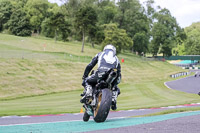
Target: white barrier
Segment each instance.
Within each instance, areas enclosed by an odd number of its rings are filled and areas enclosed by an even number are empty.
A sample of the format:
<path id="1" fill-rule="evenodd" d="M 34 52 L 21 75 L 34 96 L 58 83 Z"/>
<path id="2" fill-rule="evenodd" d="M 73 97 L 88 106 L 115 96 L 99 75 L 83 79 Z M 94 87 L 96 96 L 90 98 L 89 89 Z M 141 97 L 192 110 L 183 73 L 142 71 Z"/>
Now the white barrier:
<path id="1" fill-rule="evenodd" d="M 175 78 L 182 76 L 189 75 L 191 73 L 189 72 L 183 72 L 179 73 L 170 75 L 170 77 Z"/>

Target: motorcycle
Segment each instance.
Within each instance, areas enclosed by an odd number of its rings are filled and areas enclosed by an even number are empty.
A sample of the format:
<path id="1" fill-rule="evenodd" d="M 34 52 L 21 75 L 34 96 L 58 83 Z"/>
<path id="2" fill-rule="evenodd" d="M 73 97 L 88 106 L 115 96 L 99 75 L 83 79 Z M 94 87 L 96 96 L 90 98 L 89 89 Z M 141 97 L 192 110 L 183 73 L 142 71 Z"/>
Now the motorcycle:
<path id="1" fill-rule="evenodd" d="M 112 84 L 115 79 L 116 79 L 117 75 L 117 71 L 114 69 L 110 69 L 104 76 L 104 77 L 97 81 L 97 84 L 91 89 L 93 89 L 93 93 L 91 97 L 87 98 L 86 101 L 83 106 L 85 109 L 85 111 L 83 117 L 83 121 L 87 122 L 89 120 L 90 116 L 93 116 L 94 121 L 97 122 L 104 122 L 106 119 L 109 113 L 112 103 L 112 99 L 113 93 L 117 93 L 114 91 L 114 87 Z M 113 94 L 115 95 L 117 94 Z"/>

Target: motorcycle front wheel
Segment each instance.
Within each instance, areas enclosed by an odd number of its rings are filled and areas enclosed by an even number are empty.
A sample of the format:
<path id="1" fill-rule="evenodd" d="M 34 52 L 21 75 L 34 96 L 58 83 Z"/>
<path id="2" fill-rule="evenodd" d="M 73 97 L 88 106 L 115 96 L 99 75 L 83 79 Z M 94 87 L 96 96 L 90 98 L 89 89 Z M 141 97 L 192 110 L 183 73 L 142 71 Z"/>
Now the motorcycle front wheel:
<path id="1" fill-rule="evenodd" d="M 93 118 L 95 122 L 104 122 L 106 119 L 109 113 L 111 104 L 112 102 L 112 91 L 109 89 L 104 89 L 100 91 L 98 95 L 98 100 L 96 109 L 94 111 L 94 116 Z"/>
<path id="2" fill-rule="evenodd" d="M 87 122 L 89 120 L 90 116 L 85 110 L 83 117 L 83 121 Z"/>

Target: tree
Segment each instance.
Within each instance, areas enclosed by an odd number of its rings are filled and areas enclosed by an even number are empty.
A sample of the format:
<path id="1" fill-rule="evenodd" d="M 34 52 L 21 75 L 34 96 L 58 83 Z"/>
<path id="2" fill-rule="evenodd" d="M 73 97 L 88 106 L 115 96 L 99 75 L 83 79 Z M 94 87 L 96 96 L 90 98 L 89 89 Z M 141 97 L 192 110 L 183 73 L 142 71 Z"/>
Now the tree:
<path id="1" fill-rule="evenodd" d="M 89 38 L 93 48 L 94 48 L 94 46 L 96 34 L 98 30 L 96 26 L 95 26 L 91 28 L 88 35 Z"/>
<path id="2" fill-rule="evenodd" d="M 3 29 L 3 25 L 7 23 L 8 19 L 9 20 L 12 13 L 12 9 L 13 7 L 10 1 L 4 0 L 2 1 L 0 1 L 0 31 L 4 30 Z"/>
<path id="3" fill-rule="evenodd" d="M 62 40 L 65 41 L 67 41 L 67 38 L 70 32 L 70 31 L 69 27 L 70 25 L 66 19 L 66 18 L 63 13 L 62 13 L 59 11 L 55 11 L 54 14 L 51 15 L 51 17 L 45 19 L 45 21 L 43 21 L 42 26 L 42 32 L 45 36 L 50 37 L 55 37 L 55 43 L 57 40 L 59 35 L 60 35 Z"/>
<path id="4" fill-rule="evenodd" d="M 175 36 L 176 40 L 175 38 L 176 42 L 176 48 L 175 46 L 172 50 L 172 54 L 177 55 L 184 55 L 185 53 L 185 47 L 184 42 L 187 38 L 187 36 L 183 28 L 178 28 L 177 31 L 178 31 L 176 37 Z"/>
<path id="5" fill-rule="evenodd" d="M 117 13 L 117 8 L 114 2 L 115 1 L 100 1 L 102 2 L 98 2 L 97 11 L 98 17 L 99 23 L 98 21 L 99 25 L 105 24 L 109 24 L 110 22 L 114 22 L 114 19 Z"/>
<path id="6" fill-rule="evenodd" d="M 82 7 L 76 14 L 75 20 L 75 24 L 77 31 L 80 31 L 82 35 L 82 48 L 81 52 L 84 52 L 84 46 L 86 33 L 87 35 L 89 31 L 94 28 L 97 22 L 97 15 L 95 11 L 92 7 L 86 6 L 84 7 Z"/>
<path id="7" fill-rule="evenodd" d="M 186 52 L 185 45 L 183 42 L 182 44 L 178 44 L 175 48 L 172 49 L 172 54 L 176 56 L 179 56 L 186 55 Z"/>
<path id="8" fill-rule="evenodd" d="M 185 31 L 187 35 L 187 38 L 184 43 L 185 44 L 185 48 L 186 54 L 195 55 L 199 55 L 200 53 L 200 22 L 196 22 L 198 23 L 194 23 L 190 26 L 185 28 Z"/>
<path id="9" fill-rule="evenodd" d="M 194 30 L 188 35 L 188 38 L 185 43 L 186 51 L 187 54 L 192 55 L 199 55 L 200 53 L 200 33 Z"/>
<path id="10" fill-rule="evenodd" d="M 142 52 L 143 53 L 145 54 L 148 50 L 148 39 L 149 39 L 147 35 L 145 33 L 139 32 L 140 33 L 136 33 L 133 39 L 134 41 L 134 45 L 133 46 L 136 51 L 137 51 L 140 56 Z"/>
<path id="11" fill-rule="evenodd" d="M 161 9 L 159 12 L 155 13 L 154 17 L 156 18 L 157 22 L 154 23 L 152 30 L 152 36 L 153 38 L 151 44 L 151 53 L 152 51 L 153 55 L 157 55 L 157 53 L 163 53 L 163 56 L 168 56 L 172 55 L 172 48 L 176 46 L 176 36 L 178 35 L 180 27 L 179 26 L 176 21 L 176 20 L 171 14 L 169 10 L 164 8 L 165 9 Z"/>
<path id="12" fill-rule="evenodd" d="M 29 0 L 10 0 L 15 9 L 24 8 L 24 7 L 28 1 Z"/>
<path id="13" fill-rule="evenodd" d="M 128 35 L 129 36 L 131 37 L 134 43 L 133 47 L 132 48 L 132 52 L 139 52 L 140 55 L 141 53 L 142 52 L 146 52 L 148 48 L 147 49 L 148 45 L 150 36 L 149 34 L 150 28 L 150 24 L 148 19 L 146 15 L 145 16 L 145 11 L 142 7 L 138 0 L 121 0 L 117 3 L 119 6 L 119 10 L 120 10 L 118 15 L 116 15 L 116 22 L 120 23 L 119 24 L 119 28 L 124 29 L 125 29 Z M 141 51 L 141 48 L 144 47 L 144 51 Z M 138 40 L 138 39 L 143 42 L 144 43 L 140 43 Z M 145 43 L 147 44 L 144 44 Z"/>
<path id="14" fill-rule="evenodd" d="M 45 36 L 46 37 L 54 38 L 55 34 L 55 30 L 50 26 L 50 20 L 51 22 L 50 18 L 45 18 L 45 19 L 42 23 L 41 27 L 42 31 L 41 29 L 41 34 Z"/>
<path id="15" fill-rule="evenodd" d="M 146 8 L 146 13 L 145 13 L 147 17 L 149 20 L 150 24 L 150 28 L 152 28 L 154 19 L 153 17 L 156 12 L 156 11 L 153 6 L 154 6 L 154 2 L 155 4 L 154 0 L 148 0 L 145 2 Z"/>
<path id="16" fill-rule="evenodd" d="M 30 18 L 30 22 L 33 28 L 34 32 L 37 32 L 39 34 L 41 30 L 41 26 L 42 22 L 45 18 L 47 15 L 47 10 L 49 6 L 48 0 L 28 0 L 28 1 L 25 6 L 26 11 Z"/>
<path id="17" fill-rule="evenodd" d="M 67 15 L 74 20 L 76 12 L 77 12 L 78 9 L 79 11 L 80 5 L 80 0 L 65 0 L 65 3 L 63 7 L 67 10 L 66 11 Z"/>
<path id="18" fill-rule="evenodd" d="M 108 44 L 111 44 L 115 46 L 118 54 L 119 53 L 120 53 L 122 49 L 124 50 L 129 48 L 132 47 L 133 43 L 133 42 L 130 37 L 129 38 L 125 30 L 121 29 L 118 29 L 116 24 L 111 24 L 113 23 L 104 25 L 105 29 L 104 28 L 105 34 L 105 38 L 103 42 L 102 43 L 102 48 Z"/>
<path id="19" fill-rule="evenodd" d="M 19 36 L 30 36 L 31 34 L 31 26 L 29 22 L 29 19 L 26 14 L 24 10 L 22 9 L 18 9 L 14 12 L 13 12 L 9 20 L 6 25 L 11 32 L 13 34 Z"/>
<path id="20" fill-rule="evenodd" d="M 119 0 L 117 4 L 119 6 L 118 9 L 119 10 L 118 13 L 115 18 L 117 23 L 118 23 L 120 28 L 124 27 L 122 26 L 125 25 L 124 23 L 125 19 L 125 12 L 130 8 L 129 4 L 130 6 L 130 3 L 127 3 L 130 1 L 120 0 Z"/>
<path id="21" fill-rule="evenodd" d="M 93 48 L 94 48 L 94 44 L 101 44 L 105 38 L 103 26 L 96 26 L 92 28 L 91 28 L 89 32 L 88 36 Z"/>
<path id="22" fill-rule="evenodd" d="M 77 35 L 79 35 L 77 32 L 75 25 L 75 20 L 76 12 L 82 7 L 81 4 L 80 0 L 63 0 L 64 4 L 64 5 L 61 6 L 61 9 L 64 14 L 65 12 L 65 15 L 69 18 L 68 20 L 71 25 L 70 30 L 71 31 L 70 35 L 73 39 L 77 39 Z"/>
<path id="23" fill-rule="evenodd" d="M 56 12 L 55 14 L 50 17 L 50 27 L 52 27 L 52 28 L 55 32 L 55 41 L 57 40 L 58 32 L 61 32 L 62 38 L 65 42 L 67 38 L 70 31 L 68 27 L 69 27 L 69 23 L 65 20 L 65 16 L 60 12 Z"/>
<path id="24" fill-rule="evenodd" d="M 142 30 L 140 26 L 141 25 L 140 20 L 143 19 L 144 15 L 143 14 L 144 11 L 141 5 L 138 0 L 121 0 L 117 3 L 119 7 L 119 12 L 116 17 L 115 19 L 118 24 L 119 22 L 119 28 L 124 29 L 125 29 L 130 37 L 133 38 L 135 34 L 141 30 Z"/>

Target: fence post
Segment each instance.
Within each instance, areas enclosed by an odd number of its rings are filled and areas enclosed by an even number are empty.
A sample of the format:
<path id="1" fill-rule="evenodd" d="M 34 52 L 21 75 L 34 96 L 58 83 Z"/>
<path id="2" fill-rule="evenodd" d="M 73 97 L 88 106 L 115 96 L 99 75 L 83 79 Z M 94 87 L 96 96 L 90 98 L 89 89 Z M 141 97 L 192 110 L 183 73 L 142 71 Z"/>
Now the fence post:
<path id="1" fill-rule="evenodd" d="M 22 59 L 24 59 L 24 51 L 22 51 Z"/>

